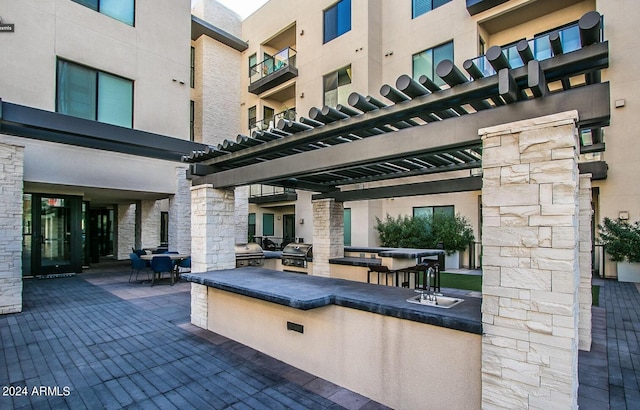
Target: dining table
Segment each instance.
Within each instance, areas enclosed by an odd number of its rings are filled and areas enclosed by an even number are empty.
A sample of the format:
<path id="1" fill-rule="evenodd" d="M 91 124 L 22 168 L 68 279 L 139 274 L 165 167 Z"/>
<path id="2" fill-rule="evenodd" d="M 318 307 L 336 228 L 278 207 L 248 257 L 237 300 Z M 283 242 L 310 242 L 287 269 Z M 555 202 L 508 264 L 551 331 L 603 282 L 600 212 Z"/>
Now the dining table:
<path id="1" fill-rule="evenodd" d="M 189 258 L 190 256 L 189 254 L 177 253 L 156 253 L 150 254 L 141 255 L 140 258 L 150 262 L 154 257 L 164 256 L 168 257 L 173 261 L 175 261 L 174 268 L 172 272 L 170 272 L 171 276 L 171 284 L 174 285 L 174 276 L 177 282 L 179 279 L 179 263 Z"/>

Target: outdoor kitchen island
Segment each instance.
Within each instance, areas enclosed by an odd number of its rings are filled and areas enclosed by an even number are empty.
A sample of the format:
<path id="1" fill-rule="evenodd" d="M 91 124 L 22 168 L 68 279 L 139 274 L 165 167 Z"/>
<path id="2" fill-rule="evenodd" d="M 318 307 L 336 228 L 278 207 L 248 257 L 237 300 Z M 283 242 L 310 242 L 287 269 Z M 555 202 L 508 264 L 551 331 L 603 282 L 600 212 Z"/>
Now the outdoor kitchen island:
<path id="1" fill-rule="evenodd" d="M 463 302 L 450 308 L 412 304 L 406 300 L 416 295 L 414 290 L 339 279 L 297 274 L 256 267 L 248 267 L 200 273 L 184 273 L 182 279 L 192 282 L 192 323 L 237 341 L 310 373 L 356 392 L 393 408 L 424 408 L 425 400 L 434 408 L 476 408 L 481 396 L 481 299 L 459 291 L 444 292 L 446 296 L 462 297 Z"/>

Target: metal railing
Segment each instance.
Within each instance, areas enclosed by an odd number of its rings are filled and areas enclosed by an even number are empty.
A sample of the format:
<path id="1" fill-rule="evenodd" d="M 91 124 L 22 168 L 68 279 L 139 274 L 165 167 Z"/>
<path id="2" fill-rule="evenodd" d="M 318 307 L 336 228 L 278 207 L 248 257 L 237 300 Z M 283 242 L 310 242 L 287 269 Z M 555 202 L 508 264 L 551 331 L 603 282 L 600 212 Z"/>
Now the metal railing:
<path id="1" fill-rule="evenodd" d="M 295 193 L 295 189 L 290 188 L 286 188 L 274 186 L 257 184 L 250 185 L 250 192 L 249 197 L 257 197 L 278 195 L 282 195 L 288 193 Z"/>
<path id="2" fill-rule="evenodd" d="M 296 52 L 293 48 L 287 47 L 274 55 L 254 65 L 249 68 L 250 84 L 255 82 L 289 66 L 295 68 L 296 66 Z"/>
<path id="3" fill-rule="evenodd" d="M 568 53 L 577 50 L 581 48 L 580 34 L 579 25 L 576 23 L 557 30 L 562 45 L 562 53 Z M 554 55 L 550 37 L 556 30 L 552 31 L 536 37 L 528 41 L 531 50 L 535 59 L 539 61 L 545 60 L 550 58 Z M 507 59 L 511 68 L 515 69 L 524 66 L 524 64 L 517 50 L 517 43 L 501 49 Z M 482 73 L 486 77 L 497 74 L 495 70 L 484 55 L 471 60 Z M 603 25 L 601 25 L 600 37 L 603 38 Z"/>
<path id="4" fill-rule="evenodd" d="M 250 123 L 249 130 L 249 135 L 254 131 L 265 131 L 276 127 L 277 124 L 280 119 L 295 120 L 296 118 L 296 113 L 295 109 L 288 109 L 275 114 L 274 113 L 273 117 L 264 119 L 251 124 Z"/>

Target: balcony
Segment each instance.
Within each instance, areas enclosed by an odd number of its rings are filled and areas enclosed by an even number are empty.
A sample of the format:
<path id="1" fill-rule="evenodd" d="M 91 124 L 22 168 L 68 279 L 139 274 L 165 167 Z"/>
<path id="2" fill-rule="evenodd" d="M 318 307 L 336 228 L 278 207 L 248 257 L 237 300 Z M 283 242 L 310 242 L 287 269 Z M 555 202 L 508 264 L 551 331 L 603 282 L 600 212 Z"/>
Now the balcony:
<path id="1" fill-rule="evenodd" d="M 494 7 L 506 2 L 508 0 L 466 0 L 466 6 L 469 13 L 472 16 L 480 13 Z"/>
<path id="2" fill-rule="evenodd" d="M 296 67 L 296 52 L 292 47 L 287 47 L 274 55 L 250 67 L 250 84 L 248 88 L 248 92 L 258 95 L 282 84 L 298 76 L 298 71 Z"/>
<path id="3" fill-rule="evenodd" d="M 249 136 L 255 131 L 265 131 L 276 127 L 279 120 L 283 119 L 290 120 L 296 120 L 296 113 L 295 108 L 293 108 L 274 114 L 273 117 L 264 119 L 251 124 L 249 128 Z"/>
<path id="4" fill-rule="evenodd" d="M 250 186 L 249 203 L 262 204 L 278 202 L 285 202 L 297 200 L 297 195 L 294 189 L 267 185 L 255 184 Z"/>

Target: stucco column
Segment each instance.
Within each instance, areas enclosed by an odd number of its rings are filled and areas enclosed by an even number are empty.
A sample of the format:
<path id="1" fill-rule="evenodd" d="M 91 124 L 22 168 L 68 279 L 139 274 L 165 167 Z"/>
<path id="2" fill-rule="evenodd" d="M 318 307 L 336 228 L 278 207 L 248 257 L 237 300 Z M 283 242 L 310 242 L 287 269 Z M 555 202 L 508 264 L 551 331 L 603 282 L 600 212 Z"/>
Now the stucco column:
<path id="1" fill-rule="evenodd" d="M 186 178 L 187 168 L 176 167 L 176 193 L 169 198 L 169 216 L 168 239 L 169 249 L 178 252 L 187 254 L 191 253 L 191 181 Z"/>
<path id="2" fill-rule="evenodd" d="M 486 408 L 529 408 L 568 409 L 577 408 L 578 306 L 578 287 L 580 280 L 578 257 L 578 149 L 577 112 L 573 111 L 479 130 L 483 143 L 483 237 L 483 272 L 482 405 Z"/>
<path id="3" fill-rule="evenodd" d="M 24 155 L 24 147 L 6 144 L 0 144 L 0 192 L 2 192 L 2 199 L 0 203 L 0 249 L 0 295 L 0 314 L 22 312 L 22 239 Z"/>
<path id="4" fill-rule="evenodd" d="M 344 207 L 342 202 L 338 202 L 332 199 L 313 200 L 313 275 L 320 276 L 330 277 L 330 270 L 329 259 L 344 256 Z"/>
<path id="5" fill-rule="evenodd" d="M 579 176 L 579 258 L 580 272 L 579 295 L 579 350 L 590 351 L 592 340 L 592 316 L 591 312 L 592 300 L 591 284 L 592 276 L 592 203 L 592 195 L 591 174 L 588 174 Z"/>

